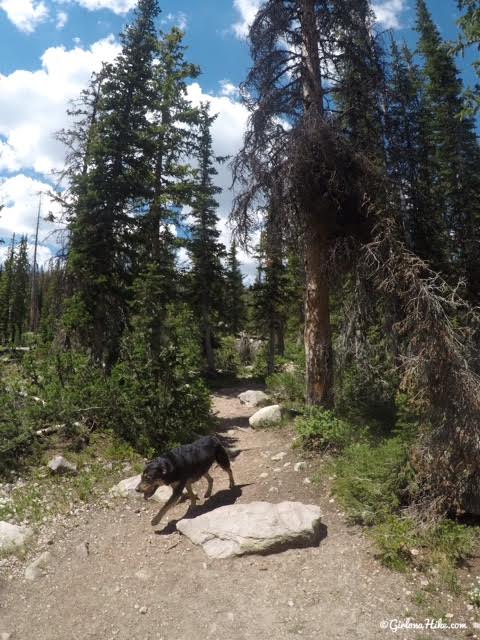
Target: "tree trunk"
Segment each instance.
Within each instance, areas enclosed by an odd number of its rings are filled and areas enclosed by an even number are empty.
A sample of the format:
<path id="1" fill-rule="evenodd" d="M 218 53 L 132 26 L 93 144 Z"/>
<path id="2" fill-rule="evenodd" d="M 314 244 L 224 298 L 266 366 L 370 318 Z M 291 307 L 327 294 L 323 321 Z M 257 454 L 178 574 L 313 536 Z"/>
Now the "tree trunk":
<path id="1" fill-rule="evenodd" d="M 320 210 L 310 215 L 305 236 L 305 265 L 306 283 L 304 340 L 306 360 L 306 401 L 308 405 L 319 405 L 329 408 L 333 406 L 333 356 L 329 304 L 328 257 L 329 245 L 328 222 Z"/>
<path id="2" fill-rule="evenodd" d="M 274 373 L 275 367 L 275 323 L 274 319 L 270 319 L 269 332 L 268 349 L 267 366 L 267 374 L 270 375 Z"/>

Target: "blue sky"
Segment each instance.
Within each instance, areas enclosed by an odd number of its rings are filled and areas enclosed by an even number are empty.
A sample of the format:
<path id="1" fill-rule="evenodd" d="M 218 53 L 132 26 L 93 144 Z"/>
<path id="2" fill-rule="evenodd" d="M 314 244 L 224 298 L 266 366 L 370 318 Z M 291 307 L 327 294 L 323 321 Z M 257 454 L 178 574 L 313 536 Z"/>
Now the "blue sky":
<path id="1" fill-rule="evenodd" d="M 118 51 L 118 34 L 131 17 L 129 9 L 135 5 L 135 0 L 0 0 L 0 202 L 6 206 L 0 215 L 0 238 L 8 239 L 13 232 L 33 234 L 39 192 L 46 192 L 53 182 L 52 169 L 61 167 L 64 150 L 54 138 L 54 132 L 67 124 L 66 110 L 68 103 L 85 86 L 92 71 L 98 68 L 102 60 L 112 59 Z M 159 26 L 167 31 L 174 24 L 184 28 L 189 60 L 201 66 L 202 74 L 190 88 L 190 97 L 195 103 L 208 98 L 212 103 L 212 111 L 220 113 L 213 130 L 215 150 L 218 155 L 233 155 L 240 146 L 247 116 L 245 109 L 237 100 L 236 87 L 244 78 L 249 65 L 248 48 L 244 36 L 261 0 L 161 0 L 162 13 Z M 374 5 L 379 29 L 391 28 L 397 38 L 404 38 L 413 47 L 415 42 L 414 23 L 414 0 L 375 0 Z M 451 40 L 456 36 L 455 22 L 458 16 L 455 0 L 430 0 L 428 4 L 443 36 Z M 228 242 L 227 218 L 232 197 L 227 189 L 230 181 L 227 167 L 222 167 L 219 176 L 220 185 L 226 189 L 220 198 L 223 241 Z M 42 222 L 41 236 L 42 242 L 41 260 L 46 260 L 55 250 L 51 225 Z M 468 82 L 472 82 L 470 59 L 458 60 Z M 44 198 L 44 212 L 57 209 Z M 250 257 L 244 256 L 247 272 L 253 268 Z"/>

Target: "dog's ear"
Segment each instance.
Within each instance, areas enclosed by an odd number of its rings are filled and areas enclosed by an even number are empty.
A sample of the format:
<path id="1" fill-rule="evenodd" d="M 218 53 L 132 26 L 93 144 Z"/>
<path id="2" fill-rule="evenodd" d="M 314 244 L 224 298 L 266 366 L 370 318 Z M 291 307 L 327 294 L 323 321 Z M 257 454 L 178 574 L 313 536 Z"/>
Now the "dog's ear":
<path id="1" fill-rule="evenodd" d="M 157 469 L 156 469 L 158 474 L 162 477 L 166 475 L 168 472 L 168 466 L 165 460 L 159 460 L 156 465 Z"/>

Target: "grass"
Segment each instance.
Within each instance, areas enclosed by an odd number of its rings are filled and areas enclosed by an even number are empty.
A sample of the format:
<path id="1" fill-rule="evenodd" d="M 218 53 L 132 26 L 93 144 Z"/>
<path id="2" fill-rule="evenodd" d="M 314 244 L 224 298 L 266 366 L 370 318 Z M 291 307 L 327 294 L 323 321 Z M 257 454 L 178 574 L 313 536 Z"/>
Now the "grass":
<path id="1" fill-rule="evenodd" d="M 69 461 L 77 464 L 78 475 L 53 475 L 45 465 L 33 468 L 22 484 L 12 491 L 11 502 L 0 505 L 0 519 L 19 523 L 27 521 L 34 526 L 51 519 L 54 515 L 69 513 L 77 504 L 91 502 L 100 498 L 117 482 L 125 476 L 124 465 L 128 462 L 132 467 L 132 475 L 140 471 L 143 466 L 143 459 L 128 445 L 111 432 L 99 432 L 92 435 L 89 445 L 81 453 L 68 452 L 64 455 Z M 44 463 L 51 456 L 44 454 Z"/>
<path id="2" fill-rule="evenodd" d="M 344 508 L 350 522 L 368 527 L 368 532 L 375 542 L 379 558 L 383 564 L 393 570 L 404 572 L 414 567 L 430 575 L 436 575 L 435 580 L 442 588 L 454 594 L 460 594 L 461 590 L 458 578 L 458 566 L 474 552 L 480 540 L 480 528 L 466 525 L 447 519 L 426 526 L 409 517 L 405 509 L 409 502 L 409 492 L 415 481 L 414 471 L 410 465 L 410 444 L 415 434 L 414 428 L 403 424 L 404 414 L 399 428 L 383 434 L 375 427 L 363 426 L 359 428 L 329 411 L 317 408 L 308 408 L 296 421 L 299 442 L 304 448 L 336 454 L 329 457 L 324 464 L 324 471 L 333 478 L 332 491 Z"/>

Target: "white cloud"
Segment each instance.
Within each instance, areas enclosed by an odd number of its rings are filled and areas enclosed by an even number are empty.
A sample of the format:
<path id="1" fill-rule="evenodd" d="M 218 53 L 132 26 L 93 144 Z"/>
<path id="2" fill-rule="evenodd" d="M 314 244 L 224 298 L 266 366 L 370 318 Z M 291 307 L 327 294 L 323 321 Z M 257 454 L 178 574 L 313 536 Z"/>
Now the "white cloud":
<path id="1" fill-rule="evenodd" d="M 219 114 L 213 124 L 212 129 L 213 150 L 215 155 L 233 157 L 240 149 L 243 143 L 243 137 L 246 127 L 249 112 L 236 98 L 237 94 L 236 87 L 229 82 L 221 81 L 220 86 L 220 95 L 211 95 L 204 92 L 198 82 L 188 86 L 188 95 L 193 104 L 198 105 L 202 102 L 210 102 L 210 114 Z M 215 184 L 224 190 L 216 197 L 219 204 L 218 214 L 220 219 L 219 228 L 221 232 L 220 240 L 228 249 L 231 242 L 231 230 L 228 223 L 228 217 L 232 208 L 233 194 L 230 188 L 232 180 L 231 170 L 228 161 L 217 167 L 218 175 L 214 177 Z M 247 283 L 253 281 L 256 269 L 256 263 L 253 256 L 240 249 L 238 249 L 238 258 Z M 258 233 L 252 240 L 252 246 L 258 242 Z"/>
<path id="2" fill-rule="evenodd" d="M 252 23 L 259 8 L 263 2 L 263 0 L 233 0 L 234 7 L 240 14 L 240 21 L 239 21 L 233 25 L 233 32 L 240 38 L 247 38 L 249 28 Z"/>
<path id="3" fill-rule="evenodd" d="M 90 11 L 93 11 L 103 9 L 107 9 L 112 11 L 118 15 L 124 15 L 136 6 L 138 0 L 54 0 L 59 3 L 70 3 L 74 2 Z"/>
<path id="4" fill-rule="evenodd" d="M 161 24 L 164 25 L 173 24 L 179 28 L 180 30 L 185 31 L 188 25 L 188 19 L 187 15 L 183 12 L 179 12 L 177 13 L 169 13 L 161 20 Z"/>
<path id="5" fill-rule="evenodd" d="M 48 15 L 48 9 L 43 0 L 0 0 L 0 8 L 5 11 L 9 20 L 20 30 L 26 33 L 31 33 L 35 30 L 36 26 L 47 19 Z"/>
<path id="6" fill-rule="evenodd" d="M 55 132 L 68 124 L 67 108 L 70 100 L 78 96 L 83 88 L 87 85 L 92 72 L 100 68 L 102 61 L 111 61 L 117 54 L 120 48 L 112 36 L 93 44 L 89 49 L 83 49 L 77 46 L 69 50 L 62 47 L 53 47 L 46 50 L 41 58 L 41 69 L 34 71 L 17 70 L 7 76 L 0 75 L 0 171 L 14 172 L 27 169 L 31 169 L 46 176 L 55 168 L 61 167 L 64 157 L 64 147 L 54 139 Z"/>
<path id="7" fill-rule="evenodd" d="M 406 0 L 385 0 L 381 2 L 372 3 L 372 7 L 376 17 L 377 22 L 383 27 L 387 29 L 397 29 L 401 28 L 401 24 L 400 19 L 402 14 L 407 8 Z"/>
<path id="8" fill-rule="evenodd" d="M 56 28 L 60 30 L 61 29 L 65 26 L 68 21 L 68 14 L 64 11 L 58 11 L 56 18 L 57 18 L 56 27 Z"/>
<path id="9" fill-rule="evenodd" d="M 42 219 L 51 211 L 55 216 L 61 212 L 57 203 L 51 201 L 47 195 L 51 187 L 47 183 L 37 180 L 23 174 L 19 174 L 13 177 L 5 179 L 0 184 L 0 203 L 4 206 L 0 213 L 0 238 L 8 240 L 15 232 L 15 236 L 28 235 L 30 241 L 33 241 L 36 225 L 40 194 L 42 194 L 42 211 L 39 232 L 39 240 L 44 242 L 54 229 L 54 224 Z M 50 255 L 51 251 L 44 243 L 42 252 Z M 49 244 L 52 245 L 56 243 L 53 238 L 49 238 Z"/>

